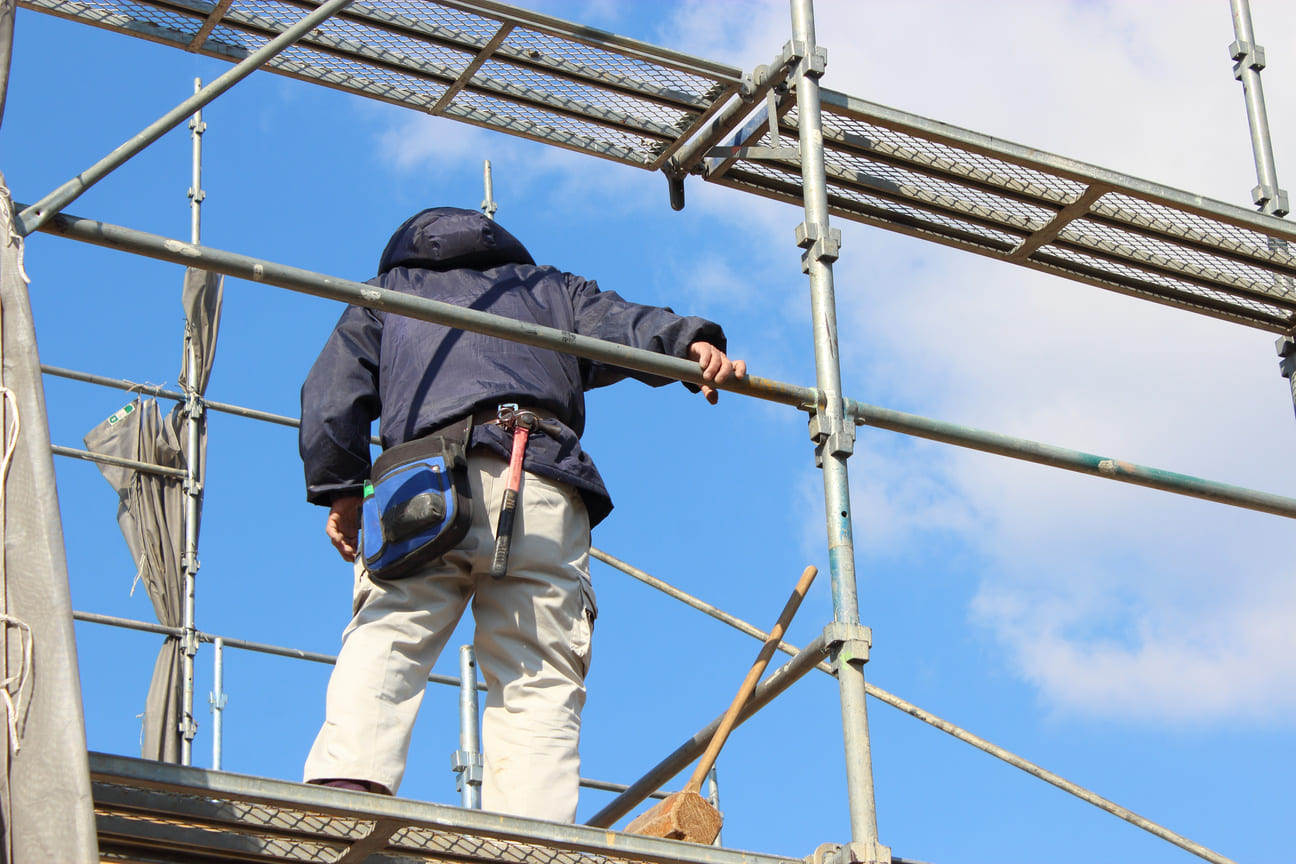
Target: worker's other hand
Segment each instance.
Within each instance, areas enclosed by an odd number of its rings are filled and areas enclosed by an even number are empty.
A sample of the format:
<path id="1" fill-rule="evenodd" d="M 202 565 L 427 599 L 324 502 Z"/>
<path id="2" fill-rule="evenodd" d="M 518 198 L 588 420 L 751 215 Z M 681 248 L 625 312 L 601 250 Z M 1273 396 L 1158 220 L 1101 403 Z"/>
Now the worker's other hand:
<path id="1" fill-rule="evenodd" d="M 737 380 L 744 379 L 746 372 L 746 365 L 744 360 L 733 361 L 729 359 L 724 352 L 711 343 L 698 341 L 691 344 L 688 349 L 688 358 L 698 362 L 705 381 L 717 384 L 723 383 L 731 377 Z M 710 404 L 717 404 L 719 394 L 715 387 L 705 382 L 700 390 Z"/>
<path id="2" fill-rule="evenodd" d="M 358 495 L 337 498 L 331 506 L 326 525 L 326 533 L 342 558 L 348 562 L 354 562 L 358 552 L 358 541 L 360 508 L 363 498 Z"/>

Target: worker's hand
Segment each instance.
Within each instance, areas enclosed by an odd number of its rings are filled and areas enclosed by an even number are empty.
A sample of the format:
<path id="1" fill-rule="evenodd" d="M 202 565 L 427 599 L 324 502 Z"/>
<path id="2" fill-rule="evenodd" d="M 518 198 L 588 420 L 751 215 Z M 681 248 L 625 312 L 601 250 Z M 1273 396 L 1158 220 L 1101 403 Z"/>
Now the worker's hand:
<path id="1" fill-rule="evenodd" d="M 744 379 L 746 372 L 746 365 L 744 360 L 731 361 L 722 350 L 710 343 L 701 341 L 690 344 L 687 357 L 698 362 L 704 378 L 707 382 L 722 383 L 732 377 L 739 380 Z M 719 393 L 714 387 L 704 383 L 700 390 L 710 404 L 717 404 Z"/>
<path id="2" fill-rule="evenodd" d="M 360 506 L 363 500 L 361 496 L 355 495 L 337 498 L 333 503 L 326 522 L 326 533 L 342 558 L 348 562 L 354 562 L 358 551 L 358 541 Z"/>

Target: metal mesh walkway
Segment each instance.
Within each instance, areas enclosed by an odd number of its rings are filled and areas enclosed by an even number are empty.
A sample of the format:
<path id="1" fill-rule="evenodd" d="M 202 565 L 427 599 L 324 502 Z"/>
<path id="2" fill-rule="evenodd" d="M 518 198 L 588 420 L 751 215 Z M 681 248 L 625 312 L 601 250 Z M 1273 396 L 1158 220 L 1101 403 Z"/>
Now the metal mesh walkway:
<path id="1" fill-rule="evenodd" d="M 492 3 L 437 4 L 418 0 L 384 0 L 378 3 L 356 2 L 270 62 L 267 68 L 283 75 L 654 170 L 742 84 L 741 71 L 540 15 Z M 235 62 L 254 52 L 317 5 L 255 0 L 213 3 L 196 0 L 111 0 L 107 2 L 37 0 L 26 7 Z"/>
<path id="2" fill-rule="evenodd" d="M 1276 332 L 1288 332 L 1296 322 L 1296 259 L 1286 250 L 1296 233 L 1285 221 L 912 115 L 832 91 L 823 90 L 823 118 L 830 207 L 838 215 L 1147 299 Z M 802 199 L 799 162 L 789 159 L 711 159 L 706 168 L 709 180 L 799 204 Z M 774 143 L 762 116 L 733 138 L 739 155 L 754 146 L 769 148 Z M 779 137 L 796 138 L 795 109 L 786 101 Z"/>
<path id="3" fill-rule="evenodd" d="M 528 820 L 434 804 L 100 754 L 89 755 L 101 858 L 106 861 L 212 864 L 219 862 L 403 862 L 512 862 L 516 864 L 620 864 L 624 862 L 680 862 L 684 864 L 801 864 L 797 860 L 616 833 L 600 829 Z"/>
<path id="4" fill-rule="evenodd" d="M 780 80 L 777 68 L 758 86 L 740 70 L 488 0 L 469 2 L 380 1 L 354 4 L 268 64 L 277 73 L 643 168 L 697 173 L 711 181 L 800 205 L 801 181 L 792 96 L 781 100 L 778 141 L 770 131 L 762 94 Z M 1278 333 L 1296 328 L 1296 259 L 1286 251 L 1296 234 L 1284 221 L 824 90 L 823 103 L 830 207 L 838 215 L 1147 299 Z M 271 0 L 21 0 L 21 6 L 228 60 L 245 58 L 315 5 Z M 704 146 L 728 136 L 727 150 Z"/>

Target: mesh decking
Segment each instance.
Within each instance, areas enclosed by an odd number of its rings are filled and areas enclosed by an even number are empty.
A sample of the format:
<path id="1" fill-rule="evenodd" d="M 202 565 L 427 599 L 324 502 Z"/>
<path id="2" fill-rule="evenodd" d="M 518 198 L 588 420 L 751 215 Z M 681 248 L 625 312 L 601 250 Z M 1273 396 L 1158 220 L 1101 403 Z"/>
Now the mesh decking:
<path id="1" fill-rule="evenodd" d="M 1283 220 L 1162 187 L 825 90 L 823 101 L 829 200 L 835 214 L 1177 307 L 1282 334 L 1296 326 L 1296 259 L 1285 251 L 1296 235 Z M 703 131 L 716 112 L 752 89 L 739 70 L 494 2 L 356 2 L 268 65 L 273 72 L 648 169 L 664 168 L 678 149 Z M 198 0 L 22 0 L 22 6 L 230 60 L 247 56 L 313 7 L 304 3 L 244 0 L 215 4 Z M 686 166 L 715 182 L 798 204 L 802 202 L 799 158 L 748 150 Z M 772 142 L 760 99 L 734 114 L 731 126 L 755 115 L 731 143 L 768 148 Z M 796 143 L 795 112 L 787 96 L 779 135 Z"/>
<path id="2" fill-rule="evenodd" d="M 1155 301 L 1277 332 L 1289 331 L 1296 322 L 1296 259 L 1286 251 L 1296 232 L 1282 220 L 1064 159 L 825 90 L 822 98 L 829 203 L 835 214 Z M 707 179 L 795 203 L 801 202 L 800 166 L 796 159 L 743 158 L 740 150 L 737 159 L 711 159 Z M 749 147 L 774 145 L 765 123 L 752 122 L 732 143 Z M 780 124 L 780 138 L 796 140 L 795 109 L 789 107 Z"/>
<path id="3" fill-rule="evenodd" d="M 796 860 L 623 834 L 600 829 L 534 821 L 440 805 L 278 781 L 102 754 L 91 754 L 90 760 L 101 858 L 106 861 L 216 864 L 220 862 L 404 862 L 512 862 L 516 864 L 631 864 L 635 862 L 677 862 L 681 864 L 801 864 Z"/>

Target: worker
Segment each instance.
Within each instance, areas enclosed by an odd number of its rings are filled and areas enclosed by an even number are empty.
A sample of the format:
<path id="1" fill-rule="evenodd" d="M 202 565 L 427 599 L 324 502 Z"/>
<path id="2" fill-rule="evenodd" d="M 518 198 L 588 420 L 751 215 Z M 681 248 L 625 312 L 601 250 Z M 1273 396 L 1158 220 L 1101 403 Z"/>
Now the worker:
<path id="1" fill-rule="evenodd" d="M 402 780 L 411 732 L 430 670 L 471 601 L 475 625 L 474 648 L 488 690 L 483 720 L 483 809 L 562 823 L 575 820 L 579 779 L 578 743 L 596 604 L 587 569 L 591 530 L 613 507 L 600 475 L 579 441 L 585 425 L 584 391 L 632 376 L 657 387 L 669 380 L 571 355 L 353 305 L 346 308 L 303 384 L 300 439 L 309 502 L 330 507 L 325 531 L 343 559 L 355 564 L 353 612 L 326 695 L 326 718 L 304 765 L 306 782 L 394 795 Z M 715 322 L 631 303 L 581 277 L 535 263 L 525 247 L 504 228 L 476 211 L 441 207 L 422 211 L 401 225 L 382 252 L 375 286 L 698 362 L 704 385 L 688 387 L 716 403 L 716 385 L 745 376 L 745 363 L 727 358 L 725 334 Z M 379 416 L 383 454 L 370 465 L 370 425 Z M 504 532 L 500 516 L 511 489 L 512 529 Z M 413 492 L 399 484 L 422 476 Z"/>

